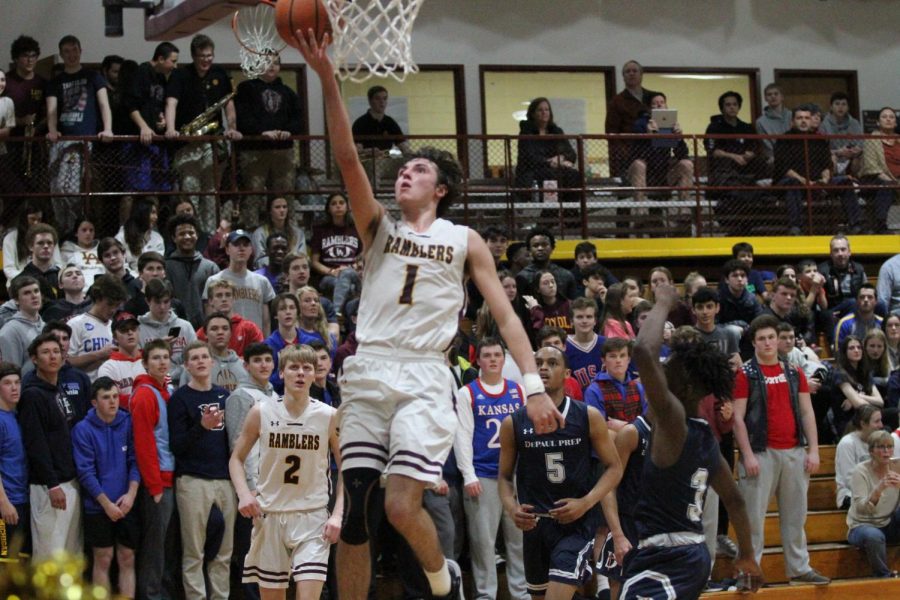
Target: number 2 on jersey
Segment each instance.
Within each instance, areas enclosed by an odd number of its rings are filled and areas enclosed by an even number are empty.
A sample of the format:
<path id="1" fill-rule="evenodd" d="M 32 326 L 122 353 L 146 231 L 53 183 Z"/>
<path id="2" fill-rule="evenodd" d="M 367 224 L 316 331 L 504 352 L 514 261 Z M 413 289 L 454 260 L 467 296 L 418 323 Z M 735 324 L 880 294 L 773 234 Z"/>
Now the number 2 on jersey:
<path id="1" fill-rule="evenodd" d="M 406 265 L 406 276 L 403 288 L 400 296 L 398 300 L 399 304 L 412 304 L 412 296 L 418 269 L 418 265 Z"/>
<path id="2" fill-rule="evenodd" d="M 486 421 L 485 425 L 488 430 L 492 429 L 496 426 L 496 430 L 490 439 L 487 443 L 487 448 L 492 449 L 499 449 L 500 447 L 499 437 L 501 425 L 501 419 L 491 418 Z"/>
<path id="3" fill-rule="evenodd" d="M 285 458 L 285 462 L 288 466 L 284 474 L 284 484 L 299 484 L 299 477 L 296 473 L 300 469 L 301 463 L 301 457 L 294 455 L 290 455 Z"/>

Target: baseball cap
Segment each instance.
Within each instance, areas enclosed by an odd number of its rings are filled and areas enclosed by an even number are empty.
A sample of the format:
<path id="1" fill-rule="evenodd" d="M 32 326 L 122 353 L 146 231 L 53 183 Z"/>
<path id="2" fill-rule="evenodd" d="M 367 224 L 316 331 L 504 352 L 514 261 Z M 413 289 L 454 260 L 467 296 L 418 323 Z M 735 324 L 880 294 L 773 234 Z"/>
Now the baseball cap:
<path id="1" fill-rule="evenodd" d="M 115 315 L 112 326 L 112 331 L 118 331 L 131 324 L 139 327 L 139 321 L 135 315 L 126 311 L 120 311 Z"/>
<path id="2" fill-rule="evenodd" d="M 227 238 L 227 244 L 233 244 L 238 240 L 245 237 L 248 241 L 252 241 L 251 238 L 250 233 L 245 230 L 241 229 L 237 229 L 229 234 Z"/>

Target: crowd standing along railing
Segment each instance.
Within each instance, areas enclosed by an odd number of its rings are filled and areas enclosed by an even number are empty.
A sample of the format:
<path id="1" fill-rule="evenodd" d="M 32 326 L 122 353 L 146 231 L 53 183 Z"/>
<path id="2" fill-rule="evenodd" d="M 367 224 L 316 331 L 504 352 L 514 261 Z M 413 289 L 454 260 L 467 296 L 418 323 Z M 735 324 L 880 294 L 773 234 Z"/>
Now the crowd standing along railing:
<path id="1" fill-rule="evenodd" d="M 837 231 L 887 233 L 900 227 L 896 206 L 900 185 L 896 179 L 860 171 L 861 164 L 872 165 L 871 154 L 881 150 L 881 140 L 900 137 L 795 135 L 778 136 L 632 135 L 510 136 L 406 136 L 405 141 L 411 151 L 427 146 L 447 150 L 459 160 L 464 174 L 459 196 L 446 217 L 479 229 L 492 224 L 507 228 L 516 239 L 535 224 L 549 228 L 562 238 L 621 237 L 685 237 L 735 235 L 831 234 Z M 115 231 L 124 217 L 118 209 L 125 197 L 150 194 L 159 198 L 214 196 L 215 222 L 237 214 L 240 203 L 249 196 L 285 195 L 292 201 L 297 219 L 308 227 L 322 210 L 327 196 L 343 188 L 326 136 L 296 136 L 293 145 L 295 171 L 290 189 L 251 189 L 241 149 L 264 138 L 250 136 L 234 143 L 217 136 L 181 138 L 174 142 L 159 138 L 147 147 L 136 136 L 117 136 L 109 141 L 74 136 L 53 144 L 44 138 L 8 138 L 0 195 L 7 210 L 25 198 L 76 199 L 95 221 L 99 235 Z M 361 156 L 377 197 L 394 212 L 393 185 L 403 160 L 400 151 L 362 150 Z M 210 157 L 203 185 L 181 190 L 183 170 L 176 168 L 176 153 L 187 143 L 208 148 Z M 865 151 L 846 165 L 835 164 L 826 147 L 835 139 L 860 145 Z M 739 162 L 711 151 L 738 141 L 754 153 Z M 775 160 L 765 155 L 765 141 L 775 142 Z M 789 164 L 799 179 L 784 176 L 784 166 Z M 828 168 L 831 179 L 822 179 L 822 168 Z"/>

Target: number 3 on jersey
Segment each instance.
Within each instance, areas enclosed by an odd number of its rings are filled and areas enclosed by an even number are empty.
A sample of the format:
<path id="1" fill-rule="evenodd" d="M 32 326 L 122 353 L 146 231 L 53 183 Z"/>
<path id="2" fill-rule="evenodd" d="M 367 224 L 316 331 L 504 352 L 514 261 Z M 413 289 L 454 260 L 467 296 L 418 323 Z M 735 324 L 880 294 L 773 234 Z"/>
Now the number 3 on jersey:
<path id="1" fill-rule="evenodd" d="M 413 289 L 414 287 L 418 269 L 418 265 L 406 265 L 406 276 L 403 288 L 400 296 L 398 300 L 399 304 L 405 304 L 407 305 L 412 304 L 413 294 Z"/>
<path id="2" fill-rule="evenodd" d="M 691 487 L 695 493 L 694 502 L 688 505 L 687 514 L 688 519 L 696 524 L 702 521 L 703 508 L 705 500 L 705 494 L 707 490 L 708 470 L 704 468 L 698 468 L 691 477 Z"/>

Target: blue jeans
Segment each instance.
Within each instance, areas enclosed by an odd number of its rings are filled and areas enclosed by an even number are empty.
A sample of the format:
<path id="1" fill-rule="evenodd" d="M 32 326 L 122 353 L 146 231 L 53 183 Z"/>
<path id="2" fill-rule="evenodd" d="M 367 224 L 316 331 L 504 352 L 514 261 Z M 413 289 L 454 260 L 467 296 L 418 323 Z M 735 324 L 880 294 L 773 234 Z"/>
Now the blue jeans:
<path id="1" fill-rule="evenodd" d="M 864 550 L 873 573 L 877 577 L 886 577 L 890 575 L 891 571 L 887 564 L 887 558 L 886 543 L 895 543 L 900 541 L 900 509 L 896 509 L 887 526 L 879 528 L 869 525 L 860 525 L 851 529 L 848 534 L 849 543 Z"/>

